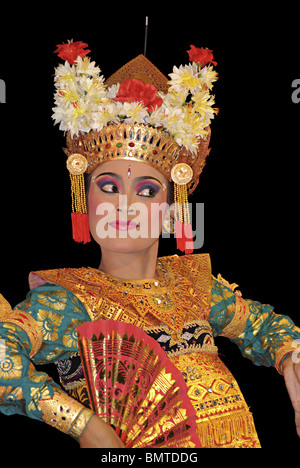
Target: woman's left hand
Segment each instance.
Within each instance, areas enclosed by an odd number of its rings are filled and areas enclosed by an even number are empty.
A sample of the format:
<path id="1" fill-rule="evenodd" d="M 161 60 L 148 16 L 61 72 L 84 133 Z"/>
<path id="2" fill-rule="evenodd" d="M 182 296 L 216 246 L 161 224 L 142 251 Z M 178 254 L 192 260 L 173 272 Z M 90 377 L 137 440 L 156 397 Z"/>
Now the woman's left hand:
<path id="1" fill-rule="evenodd" d="M 286 386 L 295 412 L 295 420 L 297 433 L 300 438 L 300 362 L 294 363 L 292 357 L 288 357 L 288 358 L 284 360 L 282 367 L 284 377 Z"/>

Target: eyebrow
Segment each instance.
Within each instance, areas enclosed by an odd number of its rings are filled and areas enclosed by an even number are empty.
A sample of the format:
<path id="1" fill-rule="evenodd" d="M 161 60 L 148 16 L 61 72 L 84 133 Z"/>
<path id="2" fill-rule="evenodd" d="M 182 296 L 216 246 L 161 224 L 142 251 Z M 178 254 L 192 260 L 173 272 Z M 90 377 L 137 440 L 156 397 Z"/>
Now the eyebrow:
<path id="1" fill-rule="evenodd" d="M 135 182 L 139 182 L 145 180 L 150 180 L 148 179 L 156 181 L 162 186 L 162 183 L 157 179 L 153 177 L 149 176 L 141 176 L 143 177 L 139 177 L 133 180 L 137 181 Z"/>
<path id="2" fill-rule="evenodd" d="M 115 173 L 107 172 L 106 172 L 98 175 L 95 179 L 96 181 L 100 176 L 104 176 L 107 175 L 115 178 L 119 181 L 123 178 L 119 175 Z M 153 177 L 149 176 L 142 176 L 134 179 L 137 182 L 139 182 L 143 180 L 153 180 L 157 181 L 162 187 L 162 183 L 157 179 Z"/>
<path id="3" fill-rule="evenodd" d="M 121 177 L 117 174 L 109 172 L 104 172 L 106 173 L 102 173 L 97 176 L 96 176 L 94 180 L 96 180 L 100 177 L 106 175 L 108 175 L 117 179 L 117 180 L 121 180 Z"/>

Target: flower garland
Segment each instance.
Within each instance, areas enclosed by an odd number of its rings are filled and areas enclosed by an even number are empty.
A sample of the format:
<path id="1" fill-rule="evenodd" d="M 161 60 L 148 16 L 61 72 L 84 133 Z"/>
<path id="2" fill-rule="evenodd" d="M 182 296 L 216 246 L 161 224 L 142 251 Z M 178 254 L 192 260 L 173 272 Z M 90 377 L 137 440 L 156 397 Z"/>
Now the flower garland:
<path id="1" fill-rule="evenodd" d="M 104 127 L 110 124 L 124 122 L 150 125 L 168 132 L 180 146 L 186 147 L 191 153 L 196 153 L 200 141 L 207 136 L 207 129 L 218 110 L 213 107 L 215 101 L 211 91 L 214 83 L 218 77 L 211 64 L 216 65 L 211 50 L 192 47 L 188 52 L 191 63 L 178 68 L 174 66 L 173 71 L 170 75 L 169 88 L 167 93 L 158 92 L 154 85 L 149 83 L 145 84 L 137 79 L 128 79 L 107 89 L 100 68 L 86 56 L 90 51 L 85 49 L 88 45 L 80 41 L 57 46 L 56 53 L 66 62 L 55 69 L 55 104 L 53 116 L 54 124 L 60 124 L 60 130 L 69 131 L 72 137 L 80 132 L 86 133 L 92 130 L 100 131 Z"/>

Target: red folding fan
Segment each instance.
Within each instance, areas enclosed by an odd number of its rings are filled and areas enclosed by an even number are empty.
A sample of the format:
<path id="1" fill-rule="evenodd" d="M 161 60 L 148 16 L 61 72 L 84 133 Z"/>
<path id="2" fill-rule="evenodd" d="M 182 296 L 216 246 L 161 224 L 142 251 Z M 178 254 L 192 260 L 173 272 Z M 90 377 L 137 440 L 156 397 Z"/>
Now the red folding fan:
<path id="1" fill-rule="evenodd" d="M 181 373 L 170 361 L 158 343 L 139 328 L 130 324 L 109 320 L 86 323 L 78 328 L 78 344 L 89 395 L 91 407 L 101 419 L 112 426 L 127 447 L 202 447 L 196 433 L 196 416 L 195 411 L 188 397 L 186 384 Z"/>

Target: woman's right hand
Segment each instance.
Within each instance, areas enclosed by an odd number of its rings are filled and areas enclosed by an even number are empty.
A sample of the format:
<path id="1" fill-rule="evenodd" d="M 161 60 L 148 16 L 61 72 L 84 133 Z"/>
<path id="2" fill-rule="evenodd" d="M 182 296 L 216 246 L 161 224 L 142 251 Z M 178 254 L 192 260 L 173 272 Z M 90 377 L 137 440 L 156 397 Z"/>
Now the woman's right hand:
<path id="1" fill-rule="evenodd" d="M 80 448 L 125 448 L 124 444 L 117 435 L 113 428 L 100 419 L 98 416 L 94 415 L 90 420 L 87 425 L 79 440 Z"/>

